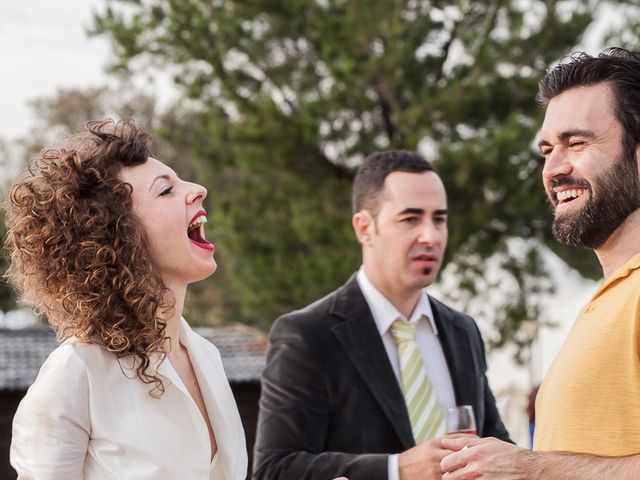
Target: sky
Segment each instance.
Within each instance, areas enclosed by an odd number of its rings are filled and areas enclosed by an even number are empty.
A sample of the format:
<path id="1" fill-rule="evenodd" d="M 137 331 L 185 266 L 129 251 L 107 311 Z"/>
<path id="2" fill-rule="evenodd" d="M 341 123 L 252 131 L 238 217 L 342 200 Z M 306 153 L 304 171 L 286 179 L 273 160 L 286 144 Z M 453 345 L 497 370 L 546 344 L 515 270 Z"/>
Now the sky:
<path id="1" fill-rule="evenodd" d="M 86 31 L 91 24 L 93 12 L 103 10 L 107 0 L 6 0 L 0 0 L 0 107 L 2 111 L 0 118 L 0 138 L 10 140 L 26 133 L 33 122 L 33 115 L 27 101 L 37 98 L 54 96 L 58 89 L 76 87 L 87 88 L 106 84 L 109 78 L 105 72 L 110 56 L 109 40 L 106 36 L 88 37 Z M 597 16 L 601 19 L 600 24 L 591 27 L 592 32 L 596 33 L 617 16 L 608 11 Z M 588 40 L 585 46 L 588 51 L 594 49 L 598 41 Z M 166 85 L 160 85 L 160 93 L 170 93 Z M 592 39 L 598 34 L 587 36 Z"/>
<path id="2" fill-rule="evenodd" d="M 81 87 L 86 88 L 104 85 L 110 81 L 105 69 L 110 59 L 110 46 L 107 36 L 89 37 L 86 33 L 92 22 L 93 12 L 102 10 L 108 0 L 7 0 L 0 0 L 0 107 L 2 111 L 0 118 L 0 138 L 10 140 L 26 133 L 33 122 L 34 115 L 28 105 L 29 100 L 44 97 L 52 97 L 61 88 Z M 594 39 L 605 24 L 610 24 L 616 15 L 603 11 L 598 25 L 592 26 L 585 46 L 588 51 L 592 51 L 598 45 Z M 168 79 L 160 79 L 159 91 L 165 96 L 171 94 Z"/>
<path id="3" fill-rule="evenodd" d="M 107 37 L 87 37 L 86 30 L 91 24 L 92 12 L 105 4 L 103 0 L 5 0 L 0 0 L 0 105 L 2 111 L 0 118 L 0 138 L 11 139 L 25 133 L 34 120 L 27 103 L 30 99 L 54 95 L 59 88 L 99 86 L 107 83 L 107 75 L 103 72 L 111 53 Z"/>

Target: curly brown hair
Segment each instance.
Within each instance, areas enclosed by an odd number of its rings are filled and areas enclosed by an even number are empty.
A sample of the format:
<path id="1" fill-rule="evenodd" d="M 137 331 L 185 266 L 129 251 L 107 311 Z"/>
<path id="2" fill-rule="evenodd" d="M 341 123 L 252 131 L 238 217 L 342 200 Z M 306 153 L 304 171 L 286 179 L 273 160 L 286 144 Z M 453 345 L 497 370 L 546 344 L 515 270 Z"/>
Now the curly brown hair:
<path id="1" fill-rule="evenodd" d="M 133 120 L 107 120 L 87 122 L 86 131 L 67 138 L 59 147 L 43 150 L 14 182 L 6 202 L 7 235 L 4 243 L 11 261 L 6 277 L 26 303 L 32 305 L 37 313 L 45 315 L 61 340 L 75 335 L 81 341 L 102 344 L 119 358 L 132 357 L 137 378 L 147 384 L 153 384 L 151 395 L 160 396 L 165 391 L 150 359 L 151 353 L 159 353 L 164 359 L 163 346 L 166 340 L 164 315 L 170 313 L 173 306 L 167 300 L 168 291 L 151 256 L 145 231 L 133 212 L 132 187 L 118 178 L 122 168 L 144 164 L 150 156 L 151 137 L 144 129 L 136 126 Z"/>

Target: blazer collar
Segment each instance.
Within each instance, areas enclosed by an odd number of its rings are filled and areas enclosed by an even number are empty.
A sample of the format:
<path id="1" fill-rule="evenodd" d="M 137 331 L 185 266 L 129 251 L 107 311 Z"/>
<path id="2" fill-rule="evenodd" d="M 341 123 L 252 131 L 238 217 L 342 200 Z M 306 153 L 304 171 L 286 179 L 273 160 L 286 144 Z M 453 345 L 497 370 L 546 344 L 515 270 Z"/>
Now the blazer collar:
<path id="1" fill-rule="evenodd" d="M 234 415 L 228 414 L 238 410 L 223 368 L 222 362 L 218 351 L 215 346 L 192 330 L 184 318 L 181 318 L 180 337 L 180 342 L 187 350 L 207 409 L 207 413 L 214 430 L 218 447 L 217 462 L 222 462 L 225 469 L 241 468 L 240 463 L 234 456 L 244 448 L 244 437 L 241 426 Z M 188 402 L 193 402 L 192 398 L 177 372 L 167 358 L 158 366 L 158 373 L 166 379 L 165 388 L 169 388 L 166 384 L 172 384 L 188 397 Z M 203 441 L 209 442 L 208 431 L 204 425 Z M 230 479 L 236 474 L 227 473 Z"/>
<path id="2" fill-rule="evenodd" d="M 354 274 L 345 284 L 336 291 L 330 310 L 331 314 L 343 320 L 333 327 L 333 331 L 350 359 L 396 431 L 405 448 L 415 445 L 403 395 L 387 356 L 382 340 L 365 299 L 359 287 Z M 439 338 L 449 369 L 457 405 L 473 405 L 477 409 L 478 388 L 477 367 L 474 363 L 468 327 L 462 319 L 461 314 L 451 309 L 432 297 L 428 296 Z"/>
<path id="3" fill-rule="evenodd" d="M 374 321 L 367 303 L 358 285 L 355 274 L 343 286 L 336 291 L 329 313 L 343 320 L 332 327 L 332 331 L 343 347 L 345 352 L 363 379 L 368 388 L 395 430 L 405 449 L 411 448 L 415 444 L 404 398 L 386 353 L 383 342 Z"/>
<path id="4" fill-rule="evenodd" d="M 184 394 L 190 397 L 189 393 L 181 378 L 171 363 L 166 355 L 158 353 L 152 355 L 152 361 L 156 368 L 158 374 L 165 378 L 165 388 L 169 385 L 175 385 Z M 194 333 L 182 316 L 180 322 L 180 343 L 187 349 L 192 363 L 197 363 L 197 358 L 191 358 L 197 356 L 197 352 L 193 352 L 193 337 Z"/>

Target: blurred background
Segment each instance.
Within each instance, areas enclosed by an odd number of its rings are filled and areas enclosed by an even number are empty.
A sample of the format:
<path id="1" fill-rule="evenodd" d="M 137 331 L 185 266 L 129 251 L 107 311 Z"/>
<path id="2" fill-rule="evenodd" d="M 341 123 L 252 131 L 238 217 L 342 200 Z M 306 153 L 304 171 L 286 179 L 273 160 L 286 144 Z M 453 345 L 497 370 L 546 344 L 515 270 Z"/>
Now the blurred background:
<path id="1" fill-rule="evenodd" d="M 64 134 L 81 129 L 89 119 L 133 117 L 154 132 L 154 154 L 184 176 L 208 187 L 208 237 L 215 242 L 219 269 L 214 277 L 191 288 L 186 315 L 192 323 L 212 329 L 243 325 L 262 338 L 278 315 L 304 305 L 341 285 L 359 265 L 360 251 L 350 225 L 350 186 L 354 169 L 369 152 L 390 148 L 416 149 L 435 164 L 447 187 L 450 212 L 450 235 L 446 267 L 430 293 L 477 318 L 489 350 L 490 379 L 513 439 L 528 446 L 527 392 L 542 379 L 578 311 L 591 295 L 602 273 L 591 251 L 562 248 L 550 235 L 551 216 L 540 181 L 542 162 L 534 144 L 544 112 L 534 101 L 537 83 L 546 68 L 578 49 L 595 54 L 608 45 L 640 49 L 640 8 L 636 1 L 544 0 L 441 1 L 437 0 L 287 0 L 158 0 L 0 1 L 0 159 L 2 192 L 29 158 Z M 4 285 L 0 285 L 0 330 L 4 336 L 37 322 Z M 24 361 L 0 355 L 0 377 Z M 16 405 L 0 403 L 3 436 Z"/>

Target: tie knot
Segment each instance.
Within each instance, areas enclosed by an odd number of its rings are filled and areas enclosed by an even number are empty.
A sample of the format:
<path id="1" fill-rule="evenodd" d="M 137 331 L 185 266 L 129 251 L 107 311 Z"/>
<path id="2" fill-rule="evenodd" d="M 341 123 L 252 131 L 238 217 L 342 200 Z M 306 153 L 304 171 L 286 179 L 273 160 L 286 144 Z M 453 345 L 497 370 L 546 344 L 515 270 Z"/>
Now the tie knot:
<path id="1" fill-rule="evenodd" d="M 396 344 L 398 344 L 409 341 L 414 341 L 416 337 L 416 324 L 411 324 L 398 318 L 392 325 L 390 329 L 392 335 Z"/>

